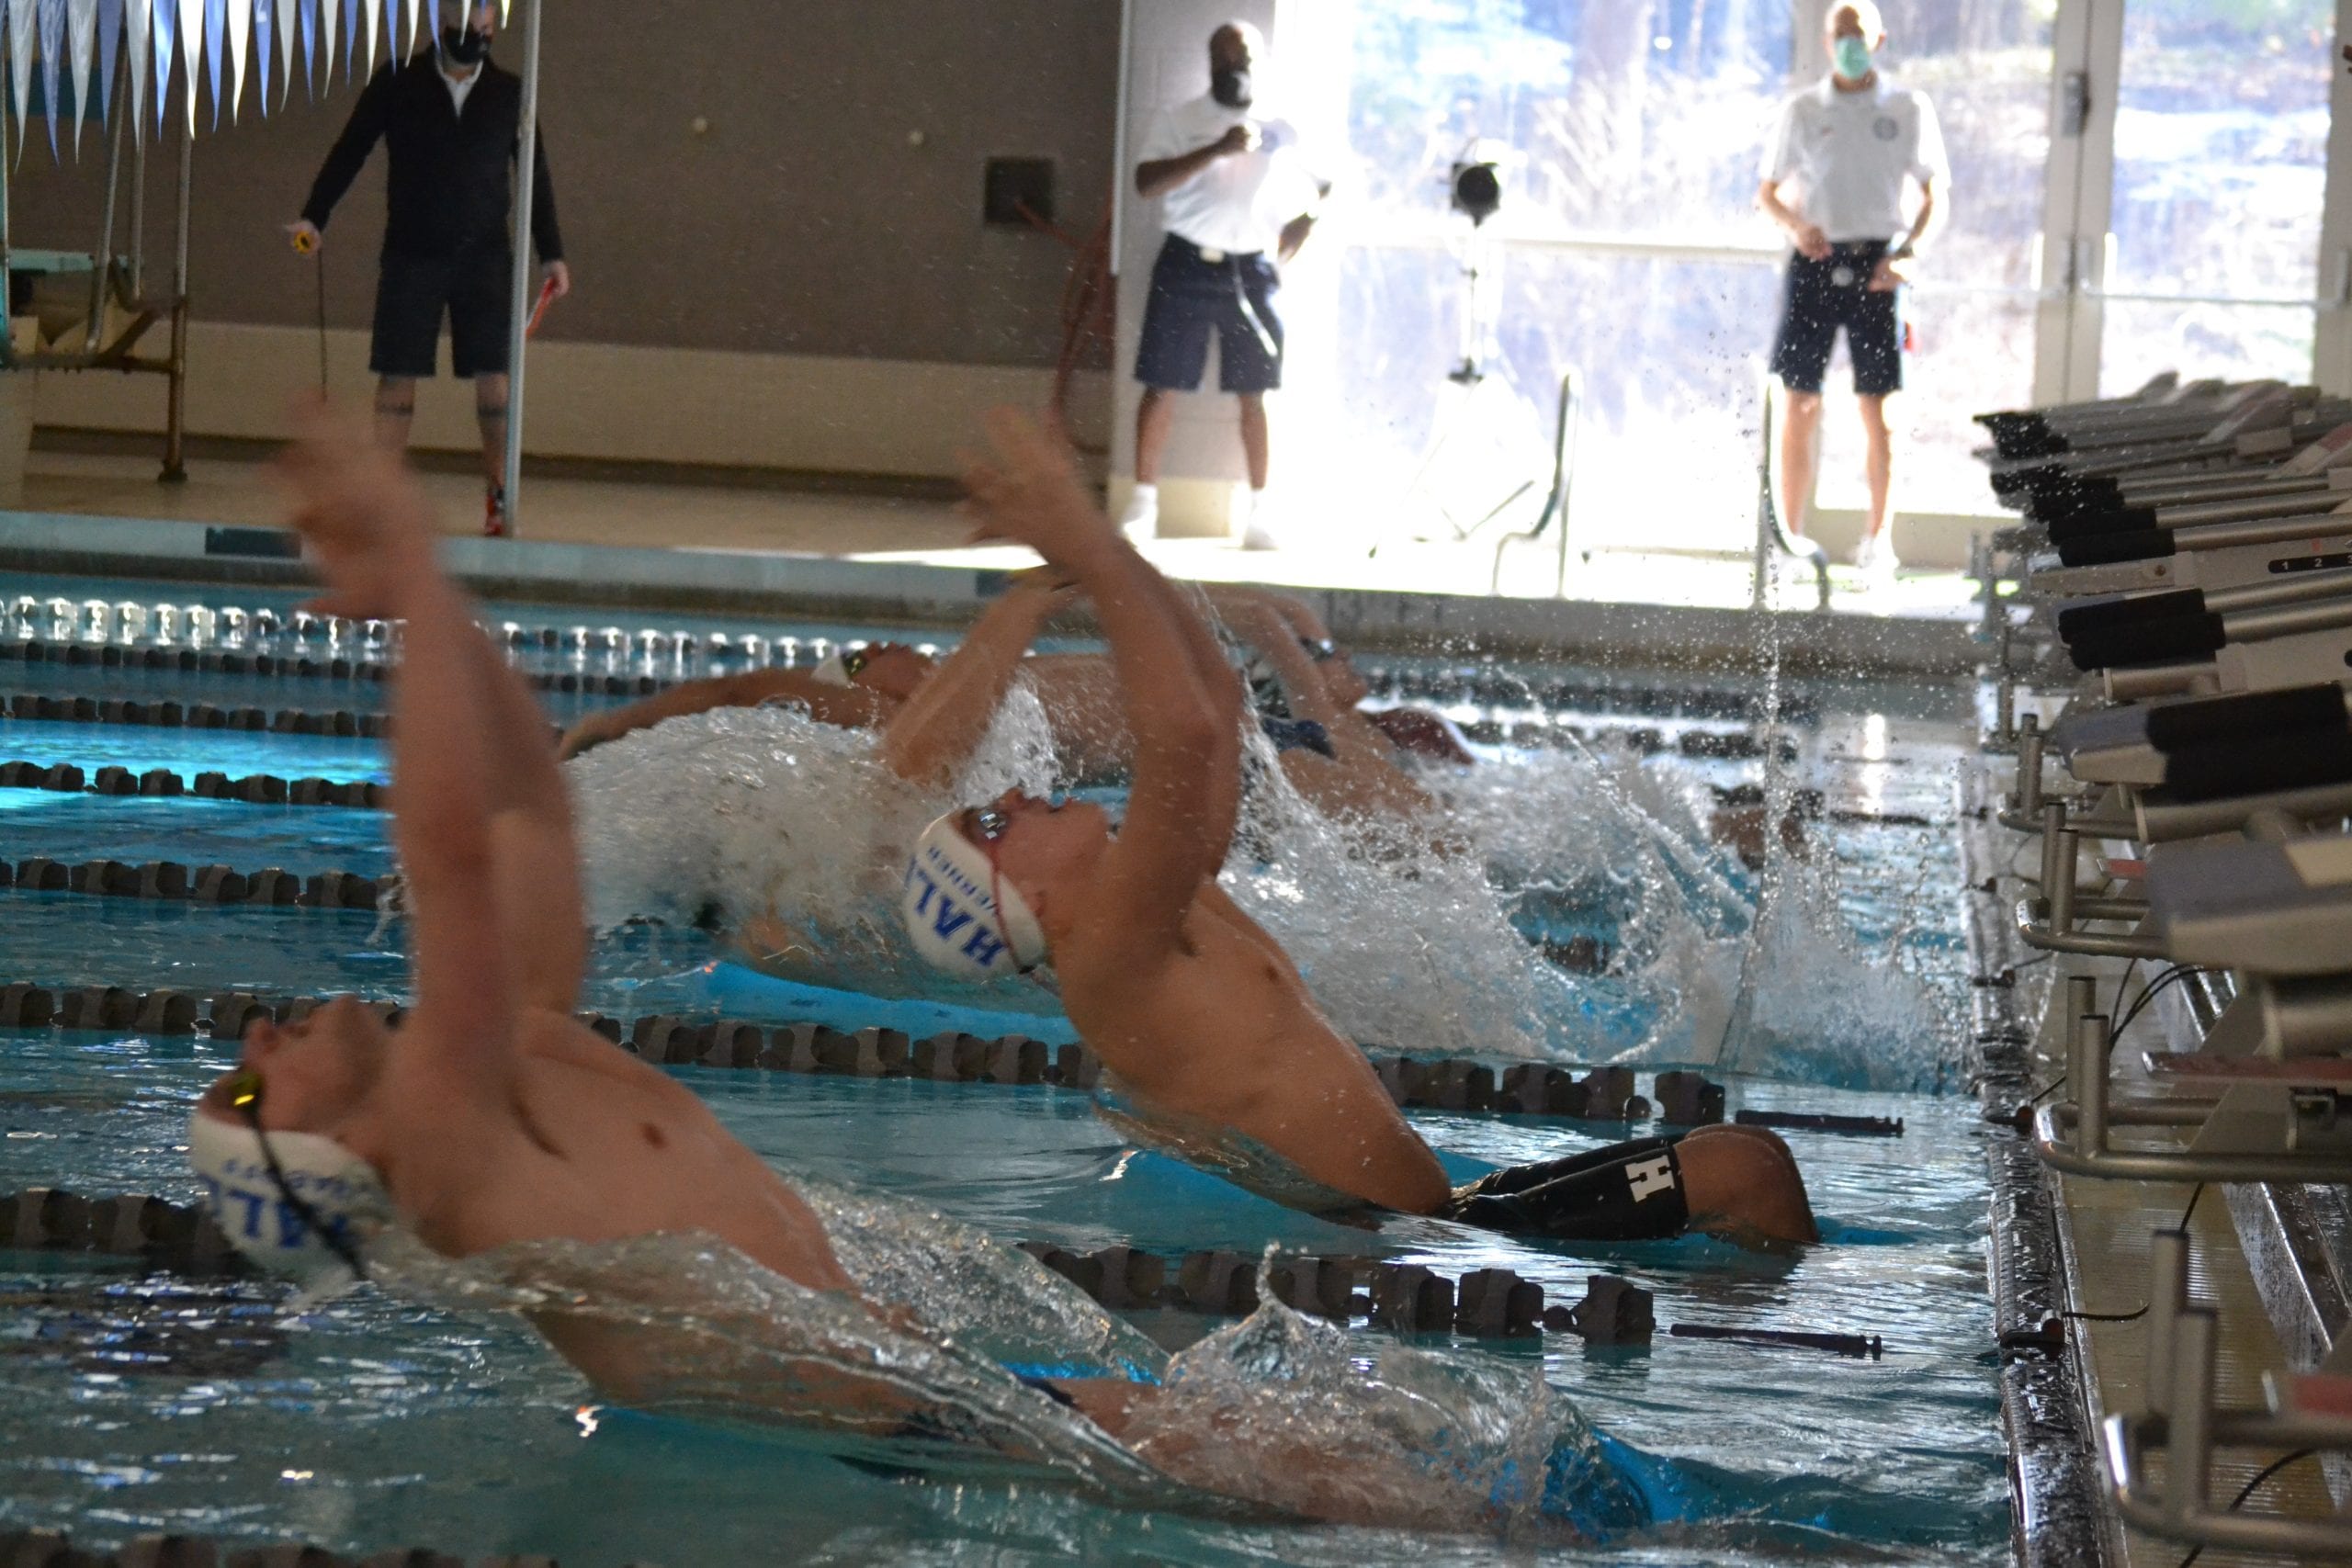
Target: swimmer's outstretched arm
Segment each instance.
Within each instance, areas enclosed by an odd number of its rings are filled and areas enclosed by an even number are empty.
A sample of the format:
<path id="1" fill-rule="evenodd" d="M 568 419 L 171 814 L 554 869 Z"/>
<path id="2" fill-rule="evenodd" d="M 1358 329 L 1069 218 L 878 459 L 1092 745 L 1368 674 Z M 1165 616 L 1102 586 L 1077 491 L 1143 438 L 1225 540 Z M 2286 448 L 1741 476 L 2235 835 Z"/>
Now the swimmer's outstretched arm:
<path id="1" fill-rule="evenodd" d="M 1334 773 L 1333 804 L 1342 808 L 1413 818 L 1434 810 L 1433 798 L 1392 761 L 1393 747 L 1361 713 L 1335 700 L 1291 623 L 1270 600 L 1227 605 L 1227 625 L 1272 666 L 1295 715 L 1324 726 L 1337 758 L 1301 757 L 1299 766 Z"/>
<path id="2" fill-rule="evenodd" d="M 547 714 L 507 660 L 473 623 L 469 615 L 458 643 L 468 652 L 475 680 L 478 715 L 486 739 L 485 767 L 499 924 L 521 1003 L 567 1014 L 574 1010 L 587 964 L 589 937 L 570 800 L 558 769 Z"/>
<path id="3" fill-rule="evenodd" d="M 888 723 L 881 752 L 887 764 L 900 779 L 944 788 L 978 747 L 1011 686 L 1025 653 L 1047 620 L 1069 597 L 1058 583 L 1045 576 L 1025 576 L 1015 581 L 977 620 L 957 648 L 921 684 Z"/>
<path id="4" fill-rule="evenodd" d="M 966 477 L 982 538 L 1008 538 L 1031 546 L 1088 592 L 1110 646 L 1136 749 L 1129 807 L 1117 840 L 1104 854 L 1096 883 L 1104 907 L 1090 924 L 1094 942 L 1114 944 L 1138 962 L 1154 962 L 1172 952 L 1195 895 L 1220 869 L 1233 824 L 1225 791 L 1208 785 L 1238 771 L 1238 682 L 1218 660 L 1217 689 L 1204 680 L 1195 645 L 1207 635 L 1172 589 L 1119 534 L 1080 485 L 1066 451 L 1019 415 L 1000 412 L 989 422 L 997 461 L 974 465 Z"/>
<path id="5" fill-rule="evenodd" d="M 842 687 L 818 681 L 806 671 L 771 669 L 688 682 L 638 702 L 586 715 L 567 731 L 558 748 L 558 761 L 567 761 L 591 749 L 669 719 L 727 707 L 748 707 L 781 698 L 804 705 L 817 722 L 842 728 L 865 728 L 884 718 L 888 699 L 862 686 Z"/>
<path id="6" fill-rule="evenodd" d="M 302 534 L 330 590 L 320 606 L 334 614 L 397 616 L 406 621 L 402 658 L 392 686 L 393 836 L 405 870 L 412 909 L 417 999 L 386 1073 L 417 1076 L 386 1100 L 435 1117 L 451 1136 L 422 1143 L 464 1158 L 463 1114 L 503 1105 L 509 1100 L 517 999 L 498 908 L 496 849 L 492 823 L 492 745 L 471 607 L 436 565 L 433 516 L 412 476 L 359 425 L 319 408 L 301 416 L 300 438 L 280 464 L 294 498 L 293 525 Z"/>

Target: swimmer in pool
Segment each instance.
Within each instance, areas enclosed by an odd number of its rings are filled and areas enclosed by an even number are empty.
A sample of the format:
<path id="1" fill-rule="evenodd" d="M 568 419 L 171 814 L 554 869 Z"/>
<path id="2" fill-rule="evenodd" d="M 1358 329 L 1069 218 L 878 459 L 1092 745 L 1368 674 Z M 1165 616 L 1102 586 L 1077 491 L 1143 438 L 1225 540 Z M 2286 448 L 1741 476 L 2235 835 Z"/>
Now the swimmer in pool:
<path id="1" fill-rule="evenodd" d="M 811 669 L 767 669 L 688 682 L 627 705 L 593 712 L 570 727 L 559 746 L 560 761 L 668 719 L 722 708 L 791 703 L 820 723 L 846 728 L 888 728 L 934 678 L 956 666 L 956 653 L 940 660 L 903 643 L 881 642 L 841 650 Z M 1022 657 L 1043 620 L 1012 650 L 1019 674 L 1032 683 L 1054 729 L 1057 750 L 1069 775 L 1080 778 L 1108 776 L 1123 770 L 1128 747 L 1115 686 L 1106 662 L 1097 655 L 1070 654 Z M 985 628 L 1021 623 L 1032 606 L 1021 592 L 1010 592 L 992 604 L 965 639 L 967 645 Z"/>
<path id="2" fill-rule="evenodd" d="M 232 1242 L 266 1268 L 311 1278 L 367 1270 L 360 1247 L 369 1225 L 397 1224 L 436 1253 L 460 1258 L 533 1240 L 608 1243 L 664 1234 L 712 1237 L 801 1288 L 846 1297 L 895 1334 L 922 1335 L 907 1308 L 861 1297 L 809 1206 L 680 1084 L 585 1028 L 572 1017 L 586 957 L 575 842 L 541 711 L 474 624 L 472 605 L 435 563 L 435 523 L 413 479 L 358 423 L 314 412 L 284 465 L 300 528 L 329 588 L 322 613 L 405 620 L 404 656 L 393 680 L 394 838 L 408 870 L 415 1001 L 396 1031 L 345 997 L 286 1027 L 259 1021 L 244 1038 L 240 1066 L 207 1089 L 190 1119 L 190 1158 Z M 1076 1376 L 1022 1381 L 1085 1418 L 1170 1479 L 1315 1519 L 1419 1527 L 1431 1521 L 1442 1461 L 1384 1479 L 1288 1433 L 1226 1419 L 1185 1389 Z M 699 1344 L 684 1303 L 676 1320 L 599 1317 L 567 1293 L 528 1315 L 553 1348 L 613 1399 L 645 1398 Z M 921 1427 L 920 1396 L 891 1371 L 795 1361 L 760 1387 L 719 1379 L 723 1397 L 750 1413 L 882 1435 Z M 1537 1482 L 1545 1516 L 1574 1522 L 1614 1485 L 1582 1450 L 1560 1449 Z"/>
<path id="3" fill-rule="evenodd" d="M 1398 763 L 1396 747 L 1349 697 L 1351 681 L 1360 694 L 1362 682 L 1351 669 L 1340 670 L 1345 657 L 1329 638 L 1302 635 L 1294 615 L 1306 609 L 1285 596 L 1245 589 L 1225 589 L 1209 595 L 1219 618 L 1253 655 L 1251 671 L 1261 671 L 1290 720 L 1313 724 L 1327 743 L 1319 747 L 1294 747 L 1279 752 L 1283 773 L 1303 797 L 1326 818 L 1368 825 L 1415 824 L 1429 834 L 1438 804 Z"/>
<path id="4" fill-rule="evenodd" d="M 1764 787 L 1751 783 L 1732 786 L 1711 786 L 1714 802 L 1708 819 L 1708 834 L 1716 842 L 1731 849 L 1749 871 L 1761 871 L 1767 860 L 1767 801 Z M 1818 821 L 1824 811 L 1823 793 L 1815 789 L 1794 790 L 1780 823 L 1779 836 L 1783 849 L 1797 860 L 1810 860 L 1811 850 L 1805 824 Z"/>
<path id="5" fill-rule="evenodd" d="M 722 708 L 781 703 L 799 705 L 817 722 L 849 728 L 886 728 L 933 674 L 946 664 L 905 644 L 885 641 L 841 650 L 811 669 L 768 669 L 686 682 L 629 705 L 596 711 L 574 722 L 559 743 L 560 761 L 665 720 Z M 1476 761 L 1452 721 L 1428 709 L 1402 708 L 1357 713 L 1369 690 L 1312 611 L 1295 598 L 1254 589 L 1220 587 L 1205 590 L 1208 600 L 1236 636 L 1251 644 L 1268 609 L 1280 615 L 1317 666 L 1315 690 L 1292 698 L 1292 708 L 1335 703 L 1363 728 L 1357 740 L 1385 738 L 1386 744 L 1366 753 L 1393 773 L 1398 753 L 1462 763 Z M 1066 773 L 1077 779 L 1108 778 L 1125 773 L 1130 750 L 1115 682 L 1107 660 L 1094 654 L 1028 655 L 1019 666 L 1049 717 Z M 1306 732 L 1270 722 L 1267 729 L 1285 756 L 1295 750 L 1339 762 L 1342 754 L 1324 739 L 1325 727 L 1300 712 Z M 1313 778 L 1297 782 L 1321 809 Z M 1391 780 L 1375 786 L 1383 794 L 1401 787 Z M 1407 778 L 1401 790 L 1419 793 Z M 1369 767 L 1357 761 L 1343 772 Z"/>
<path id="6" fill-rule="evenodd" d="M 1455 1192 L 1429 1147 L 1403 1119 L 1365 1056 L 1322 1016 L 1285 952 L 1217 887 L 1238 809 L 1242 689 L 1212 636 L 1183 599 L 1121 536 L 1085 491 L 1064 451 L 1027 421 L 1000 414 L 989 424 L 997 456 L 967 474 L 980 537 L 1026 543 L 1092 599 L 1125 696 L 1136 751 L 1129 807 L 1115 833 L 1102 807 L 1078 800 L 1056 806 L 1018 794 L 939 817 L 920 835 L 908 865 L 900 908 L 918 950 L 937 967 L 976 977 L 1035 967 L 1050 958 L 1066 1013 L 1116 1081 L 1114 1113 L 1144 1137 L 1295 1206 L 1333 1211 L 1369 1206 L 1569 1239 L 1669 1235 L 1692 1227 L 1769 1243 L 1818 1239 L 1802 1181 L 1783 1145 L 1761 1129 L 1721 1128 L 1493 1174 Z"/>

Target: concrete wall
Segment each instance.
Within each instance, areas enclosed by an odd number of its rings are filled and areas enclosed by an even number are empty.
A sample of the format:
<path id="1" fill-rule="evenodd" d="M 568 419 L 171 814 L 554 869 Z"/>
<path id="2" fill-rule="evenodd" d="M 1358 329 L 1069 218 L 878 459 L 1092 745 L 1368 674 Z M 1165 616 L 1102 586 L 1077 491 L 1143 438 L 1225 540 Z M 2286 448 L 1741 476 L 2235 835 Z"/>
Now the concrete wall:
<path id="1" fill-rule="evenodd" d="M 863 419 L 875 401 L 871 369 L 842 378 L 853 361 L 904 366 L 902 421 L 969 423 L 966 393 L 1013 385 L 1042 395 L 1061 340 L 1058 310 L 1071 253 L 1048 235 L 981 224 L 982 165 L 991 154 L 1053 158 L 1062 225 L 1083 235 L 1106 210 L 1120 39 L 1118 0 L 641 0 L 632 6 L 553 6 L 547 26 L 542 116 L 577 293 L 548 318 L 546 394 L 578 406 L 564 421 L 566 446 L 643 446 L 638 426 L 724 362 L 738 379 L 692 399 L 693 420 L 664 420 L 665 452 L 682 461 L 723 461 L 775 423 L 750 403 L 773 388 L 796 386 L 820 410 L 843 388 L 845 417 Z M 247 98 L 243 124 L 198 139 L 192 265 L 199 336 L 198 431 L 242 434 L 274 424 L 286 390 L 278 362 L 299 380 L 314 377 L 315 347 L 225 329 L 312 326 L 313 265 L 294 257 L 281 235 L 356 96 L 356 83 L 311 104 L 301 90 L 264 121 Z M 45 144 L 28 150 L 15 175 L 14 239 L 18 245 L 85 248 L 95 243 L 105 145 L 90 136 L 80 163 L 51 166 Z M 335 215 L 324 256 L 331 325 L 365 333 L 381 218 L 381 152 Z M 43 422 L 110 423 L 113 378 L 45 377 Z M 564 362 L 607 370 L 615 361 L 557 351 L 585 344 L 625 347 L 635 385 L 610 387 L 610 420 L 599 430 L 594 381 L 566 389 Z M 860 439 L 831 462 L 822 434 L 790 444 L 793 466 L 864 468 L 899 462 L 891 442 Z M 151 259 L 169 257 L 169 150 L 152 172 L 147 227 Z M 424 407 L 424 439 L 436 440 L 435 403 L 447 403 L 462 446 L 464 399 L 446 389 Z M 519 63 L 519 39 L 509 39 L 500 58 Z"/>

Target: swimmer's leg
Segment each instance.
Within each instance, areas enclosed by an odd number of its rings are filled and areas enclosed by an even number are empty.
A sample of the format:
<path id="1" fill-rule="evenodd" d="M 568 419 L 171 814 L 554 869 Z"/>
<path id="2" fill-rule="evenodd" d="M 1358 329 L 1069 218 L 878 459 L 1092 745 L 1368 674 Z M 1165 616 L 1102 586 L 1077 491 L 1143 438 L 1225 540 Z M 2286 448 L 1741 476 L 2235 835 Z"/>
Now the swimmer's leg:
<path id="1" fill-rule="evenodd" d="M 1677 1150 L 1692 1227 L 1782 1242 L 1813 1243 L 1820 1238 L 1801 1174 L 1783 1140 L 1767 1129 L 1726 1124 L 1701 1129 L 1685 1137 Z"/>

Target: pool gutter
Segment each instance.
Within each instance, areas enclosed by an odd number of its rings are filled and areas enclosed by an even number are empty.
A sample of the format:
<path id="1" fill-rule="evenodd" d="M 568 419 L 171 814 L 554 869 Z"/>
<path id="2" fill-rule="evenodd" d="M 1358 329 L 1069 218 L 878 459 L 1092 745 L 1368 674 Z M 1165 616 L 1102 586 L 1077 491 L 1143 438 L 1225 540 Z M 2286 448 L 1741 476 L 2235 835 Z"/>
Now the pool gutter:
<path id="1" fill-rule="evenodd" d="M 961 626 L 1009 581 L 1001 570 L 801 555 L 594 546 L 454 537 L 443 547 L 446 563 L 470 589 L 487 597 L 532 602 Z M 1309 603 L 1345 642 L 1369 649 L 1512 654 L 1715 670 L 1761 669 L 1763 654 L 1749 609 L 1276 586 Z M 278 529 L 200 525 L 181 522 L 0 511 L 0 568 L 61 574 L 142 577 L 281 587 L 309 584 L 291 534 Z M 1843 675 L 1951 675 L 1971 670 L 1979 658 L 1967 619 L 1787 611 L 1779 617 L 1783 666 L 1794 672 Z"/>
<path id="2" fill-rule="evenodd" d="M 2120 1521 L 2110 1507 L 2096 1450 L 2077 1337 L 2062 1333 L 2052 1339 L 2041 1332 L 2068 1304 L 2070 1270 L 2062 1242 L 2056 1177 L 2039 1159 L 2011 1115 L 2030 1097 L 2031 1034 L 2014 986 L 1981 982 L 1972 989 L 1972 1071 L 1984 1111 L 1990 1198 L 1990 1279 L 2013 1505 L 2013 1557 L 2024 1568 L 2099 1568 L 2127 1562 Z M 1965 929 L 1972 976 L 1992 979 L 2009 973 L 2028 956 L 1998 899 L 1980 890 L 2003 864 L 1994 851 L 1986 775 L 1980 771 L 1964 775 L 1960 819 Z"/>

